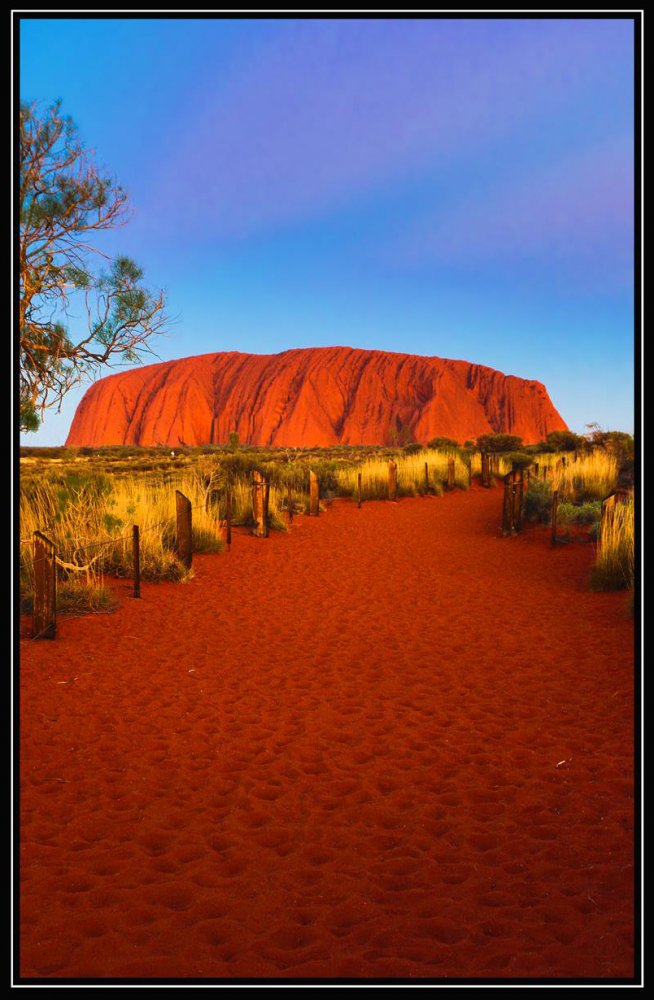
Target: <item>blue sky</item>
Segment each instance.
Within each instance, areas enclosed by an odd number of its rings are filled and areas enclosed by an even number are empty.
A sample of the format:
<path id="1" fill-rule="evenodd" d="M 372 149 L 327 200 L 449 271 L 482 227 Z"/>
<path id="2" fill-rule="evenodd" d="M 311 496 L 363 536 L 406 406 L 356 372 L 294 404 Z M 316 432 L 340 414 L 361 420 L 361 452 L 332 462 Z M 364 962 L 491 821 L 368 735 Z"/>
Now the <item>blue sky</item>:
<path id="1" fill-rule="evenodd" d="M 107 235 L 102 248 L 131 256 L 144 268 L 149 286 L 165 289 L 175 322 L 153 345 L 162 360 L 221 350 L 270 353 L 294 347 L 338 344 L 464 359 L 544 382 L 562 417 L 579 433 L 593 420 L 605 427 L 633 431 L 633 23 L 626 19 L 197 20 L 191 19 L 25 19 L 21 25 L 21 99 L 47 102 L 60 97 L 88 147 L 128 190 L 133 211 L 129 225 Z M 59 416 L 48 412 L 40 432 L 23 437 L 28 444 L 63 444 L 82 389 L 70 393 Z"/>

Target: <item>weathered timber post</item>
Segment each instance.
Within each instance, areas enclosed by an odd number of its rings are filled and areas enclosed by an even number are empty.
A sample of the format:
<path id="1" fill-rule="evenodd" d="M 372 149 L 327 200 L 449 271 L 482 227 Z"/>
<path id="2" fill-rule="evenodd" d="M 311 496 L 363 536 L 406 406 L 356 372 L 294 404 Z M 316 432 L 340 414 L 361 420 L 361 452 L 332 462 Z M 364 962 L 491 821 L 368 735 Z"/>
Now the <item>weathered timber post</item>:
<path id="1" fill-rule="evenodd" d="M 132 532 L 133 552 L 133 598 L 140 598 L 140 550 L 139 527 L 133 524 Z"/>
<path id="2" fill-rule="evenodd" d="M 225 509 L 226 531 L 226 544 L 229 552 L 231 548 L 232 534 L 232 491 L 230 487 L 228 487 L 225 494 Z"/>
<path id="3" fill-rule="evenodd" d="M 513 509 L 512 486 L 512 474 L 509 473 L 504 476 L 504 490 L 503 503 L 502 526 L 502 536 L 507 538 L 512 532 L 512 517 Z"/>
<path id="4" fill-rule="evenodd" d="M 252 502 L 252 506 L 254 525 L 252 532 L 256 537 L 267 537 L 267 520 L 264 514 L 264 493 L 265 483 L 263 475 L 258 471 L 253 471 Z"/>
<path id="5" fill-rule="evenodd" d="M 447 482 L 447 490 L 453 490 L 455 485 L 455 459 L 451 455 L 448 459 Z"/>
<path id="6" fill-rule="evenodd" d="M 175 551 L 177 556 L 188 569 L 192 564 L 192 503 L 181 491 L 176 490 L 176 544 Z"/>
<path id="7" fill-rule="evenodd" d="M 513 484 L 513 528 L 514 532 L 519 533 L 522 529 L 523 504 L 524 498 L 524 475 L 523 470 L 514 468 L 512 472 Z"/>
<path id="8" fill-rule="evenodd" d="M 35 530 L 33 539 L 34 549 L 34 593 L 33 616 L 33 638 L 55 638 L 56 630 L 56 554 L 54 545 L 45 535 Z"/>
<path id="9" fill-rule="evenodd" d="M 612 520 L 615 512 L 615 494 L 613 494 L 603 499 L 601 506 L 601 513 L 599 537 L 601 539 L 608 526 L 610 520 Z"/>
<path id="10" fill-rule="evenodd" d="M 289 523 L 293 524 L 293 513 L 294 515 L 293 506 L 292 487 L 289 482 L 287 489 L 287 504 Z"/>
<path id="11" fill-rule="evenodd" d="M 467 463 L 468 483 L 469 489 L 472 485 L 472 457 L 470 457 Z"/>
<path id="12" fill-rule="evenodd" d="M 309 474 L 310 486 L 310 497 L 309 512 L 310 516 L 319 516 L 319 481 L 316 473 L 310 470 Z"/>
<path id="13" fill-rule="evenodd" d="M 269 525 L 270 521 L 269 514 L 270 486 L 270 481 L 268 477 L 264 482 L 263 497 L 263 518 L 265 530 L 265 537 L 268 537 L 269 531 Z"/>
<path id="14" fill-rule="evenodd" d="M 552 494 L 551 523 L 551 538 L 552 544 L 556 544 L 557 522 L 558 500 L 558 489 L 555 489 Z"/>
<path id="15" fill-rule="evenodd" d="M 603 499 L 601 507 L 600 538 L 608 526 L 610 522 L 614 519 L 618 502 L 623 503 L 627 501 L 631 495 L 630 490 L 619 489 Z"/>
<path id="16" fill-rule="evenodd" d="M 358 508 L 361 509 L 362 505 L 362 474 L 363 473 L 359 472 L 357 478 L 358 500 Z"/>
<path id="17" fill-rule="evenodd" d="M 537 461 L 533 466 L 535 479 L 536 478 L 537 480 L 539 473 L 539 464 Z"/>
<path id="18" fill-rule="evenodd" d="M 429 493 L 430 489 L 429 475 L 429 471 L 428 462 L 424 462 L 425 484 L 425 493 Z"/>
<path id="19" fill-rule="evenodd" d="M 388 500 L 395 501 L 397 497 L 397 464 L 391 459 L 388 464 Z"/>
<path id="20" fill-rule="evenodd" d="M 490 488 L 490 459 L 488 453 L 481 452 L 481 485 L 486 488 Z"/>

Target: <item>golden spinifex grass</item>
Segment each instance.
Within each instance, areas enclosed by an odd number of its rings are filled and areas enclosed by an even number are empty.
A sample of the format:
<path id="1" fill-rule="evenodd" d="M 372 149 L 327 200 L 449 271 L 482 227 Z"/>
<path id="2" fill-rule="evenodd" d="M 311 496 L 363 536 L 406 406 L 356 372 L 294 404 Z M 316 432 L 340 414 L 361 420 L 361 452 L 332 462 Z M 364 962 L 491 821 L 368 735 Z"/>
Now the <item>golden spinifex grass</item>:
<path id="1" fill-rule="evenodd" d="M 199 464 L 191 469 L 170 475 L 143 473 L 116 477 L 82 474 L 68 470 L 65 474 L 42 474 L 25 482 L 20 497 L 20 571 L 21 593 L 28 607 L 33 588 L 33 531 L 42 531 L 54 544 L 60 561 L 58 599 L 59 609 L 89 610 L 107 603 L 108 591 L 104 584 L 104 575 L 131 577 L 133 571 L 132 526 L 139 525 L 141 578 L 145 580 L 181 580 L 187 575 L 187 570 L 175 556 L 176 520 L 176 489 L 188 497 L 192 505 L 193 552 L 220 552 L 223 546 L 221 535 L 227 513 L 226 488 L 231 487 L 233 524 L 249 524 L 252 519 L 252 489 L 249 475 L 221 476 L 219 466 Z M 285 528 L 282 512 L 287 493 L 273 484 L 270 489 L 269 516 L 272 527 Z M 303 508 L 294 492 L 296 511 Z"/>
<path id="2" fill-rule="evenodd" d="M 449 453 L 441 450 L 424 449 L 408 454 L 400 454 L 393 458 L 397 466 L 397 496 L 407 496 L 421 494 L 427 492 L 427 482 L 425 474 L 425 462 L 428 469 L 429 490 L 437 494 L 441 493 L 447 480 Z M 358 473 L 362 478 L 362 500 L 387 499 L 389 482 L 388 459 L 372 458 L 360 464 L 339 469 L 336 474 L 339 495 L 357 497 L 358 483 Z M 459 455 L 455 455 L 455 485 L 463 490 L 468 488 L 468 467 Z M 480 467 L 480 456 L 476 455 L 472 457 L 474 474 L 478 474 Z"/>
<path id="3" fill-rule="evenodd" d="M 614 590 L 632 588 L 634 581 L 635 548 L 634 505 L 633 499 L 615 503 L 611 510 L 607 512 L 601 523 L 596 562 L 591 573 L 591 587 L 598 590 Z"/>
<path id="4" fill-rule="evenodd" d="M 101 601 L 100 594 L 105 592 L 103 575 L 132 576 L 132 525 L 139 524 L 141 576 L 145 579 L 182 579 L 187 571 L 174 555 L 175 529 L 175 488 L 186 494 L 193 504 L 193 545 L 195 551 L 219 551 L 222 546 L 217 516 L 197 476 L 189 475 L 169 484 L 142 476 L 126 477 L 113 481 L 105 477 L 72 477 L 68 482 L 45 476 L 23 490 L 20 501 L 20 565 L 22 594 L 29 596 L 33 589 L 33 531 L 40 530 L 54 542 L 59 560 L 66 565 L 58 567 L 60 609 L 70 606 L 86 609 Z"/>
<path id="5" fill-rule="evenodd" d="M 578 455 L 577 461 L 573 461 L 569 453 L 564 456 L 557 454 L 538 456 L 536 460 L 551 469 L 551 478 L 552 488 L 558 489 L 560 494 L 572 500 L 601 500 L 615 490 L 618 480 L 618 461 L 616 456 L 604 450 L 596 449 L 591 452 Z M 562 457 L 567 459 L 564 467 L 560 461 Z"/>

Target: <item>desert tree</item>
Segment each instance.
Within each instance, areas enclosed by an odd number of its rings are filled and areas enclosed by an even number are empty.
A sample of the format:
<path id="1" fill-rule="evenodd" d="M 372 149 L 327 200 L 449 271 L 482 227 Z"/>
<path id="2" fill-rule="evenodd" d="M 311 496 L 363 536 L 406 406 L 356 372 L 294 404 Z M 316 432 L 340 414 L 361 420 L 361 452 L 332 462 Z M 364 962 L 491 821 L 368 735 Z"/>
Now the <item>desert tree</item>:
<path id="1" fill-rule="evenodd" d="M 143 272 L 130 258 L 121 255 L 112 259 L 97 246 L 99 233 L 125 224 L 129 215 L 128 197 L 121 186 L 96 165 L 79 138 L 76 125 L 61 110 L 60 100 L 45 109 L 34 103 L 21 105 L 19 120 L 19 254 L 20 286 L 19 309 L 20 421 L 22 430 L 35 430 L 46 407 L 59 409 L 66 393 L 78 383 L 99 373 L 103 366 L 119 362 L 133 363 L 152 350 L 147 342 L 167 324 L 164 292 L 151 292 L 141 284 Z M 68 330 L 71 317 L 77 319 L 75 336 Z"/>
<path id="2" fill-rule="evenodd" d="M 476 441 L 477 449 L 482 452 L 491 453 L 518 452 L 522 446 L 522 438 L 518 436 L 504 433 L 490 433 L 478 437 Z"/>

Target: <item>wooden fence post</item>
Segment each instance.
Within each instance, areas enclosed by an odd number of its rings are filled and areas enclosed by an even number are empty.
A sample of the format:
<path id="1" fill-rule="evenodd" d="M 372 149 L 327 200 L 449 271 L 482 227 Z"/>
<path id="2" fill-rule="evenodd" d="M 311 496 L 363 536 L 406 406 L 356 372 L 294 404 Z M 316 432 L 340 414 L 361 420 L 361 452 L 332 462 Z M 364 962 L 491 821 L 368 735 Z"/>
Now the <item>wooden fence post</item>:
<path id="1" fill-rule="evenodd" d="M 602 500 L 601 511 L 600 530 L 599 537 L 601 538 L 606 526 L 615 517 L 616 509 L 618 502 L 624 503 L 630 499 L 631 491 L 624 489 L 618 489 L 613 493 L 606 497 Z"/>
<path id="2" fill-rule="evenodd" d="M 558 489 L 555 489 L 552 494 L 551 523 L 551 537 L 552 545 L 556 543 L 557 522 L 558 500 Z"/>
<path id="3" fill-rule="evenodd" d="M 397 464 L 392 459 L 388 463 L 388 500 L 395 501 L 397 497 Z"/>
<path id="4" fill-rule="evenodd" d="M 310 516 L 319 516 L 319 481 L 316 473 L 310 470 L 309 474 L 310 486 L 310 497 L 309 512 Z"/>
<path id="5" fill-rule="evenodd" d="M 188 569 L 192 564 L 192 505 L 190 500 L 180 491 L 176 489 L 176 555 Z"/>
<path id="6" fill-rule="evenodd" d="M 534 471 L 534 475 L 536 479 L 538 479 L 539 471 L 539 463 L 537 462 L 533 464 Z"/>
<path id="7" fill-rule="evenodd" d="M 611 517 L 612 520 L 615 510 L 615 494 L 612 494 L 602 500 L 599 536 L 600 540 Z"/>
<path id="8" fill-rule="evenodd" d="M 430 489 L 429 474 L 428 462 L 424 462 L 425 484 L 425 493 L 429 493 Z"/>
<path id="9" fill-rule="evenodd" d="M 44 535 L 36 530 L 33 537 L 34 553 L 34 594 L 33 617 L 33 638 L 55 638 L 56 630 L 56 554 L 54 544 Z"/>
<path id="10" fill-rule="evenodd" d="M 140 598 L 140 550 L 139 527 L 134 524 L 132 530 L 133 552 L 133 598 Z"/>
<path id="11" fill-rule="evenodd" d="M 522 527 L 523 498 L 524 484 L 523 471 L 514 467 L 511 472 L 504 476 L 504 487 L 502 533 L 503 537 L 519 533 Z"/>
<path id="12" fill-rule="evenodd" d="M 455 485 L 455 459 L 452 457 L 448 457 L 447 484 L 447 490 L 453 490 Z"/>
<path id="13" fill-rule="evenodd" d="M 263 517 L 265 532 L 265 537 L 268 537 L 270 520 L 269 515 L 270 484 L 269 477 L 264 480 L 263 497 Z"/>
<path id="14" fill-rule="evenodd" d="M 512 490 L 513 496 L 513 531 L 518 534 L 522 529 L 523 504 L 524 498 L 524 473 L 522 469 L 513 468 L 512 472 L 513 486 Z"/>
<path id="15" fill-rule="evenodd" d="M 225 498 L 226 539 L 226 544 L 229 552 L 231 548 L 232 534 L 232 491 L 229 486 L 226 491 Z"/>
<path id="16" fill-rule="evenodd" d="M 503 503 L 502 526 L 502 536 L 506 537 L 512 534 L 512 515 L 513 509 L 512 486 L 512 474 L 509 473 L 504 476 L 504 490 Z"/>
<path id="17" fill-rule="evenodd" d="M 468 483 L 469 489 L 472 485 L 472 457 L 470 457 L 467 463 Z"/>
<path id="18" fill-rule="evenodd" d="M 490 488 L 490 458 L 488 453 L 481 452 L 481 485 L 486 488 Z"/>
<path id="19" fill-rule="evenodd" d="M 358 500 L 358 508 L 361 509 L 362 505 L 362 474 L 360 471 L 357 478 Z"/>
<path id="20" fill-rule="evenodd" d="M 265 515 L 265 481 L 263 476 L 259 471 L 255 470 L 252 475 L 253 476 L 252 495 L 252 506 L 254 525 L 252 532 L 256 537 L 267 537 L 267 519 Z"/>
<path id="21" fill-rule="evenodd" d="M 293 522 L 293 513 L 294 515 L 293 506 L 292 487 L 290 482 L 287 487 L 287 504 L 289 523 L 292 524 Z"/>

